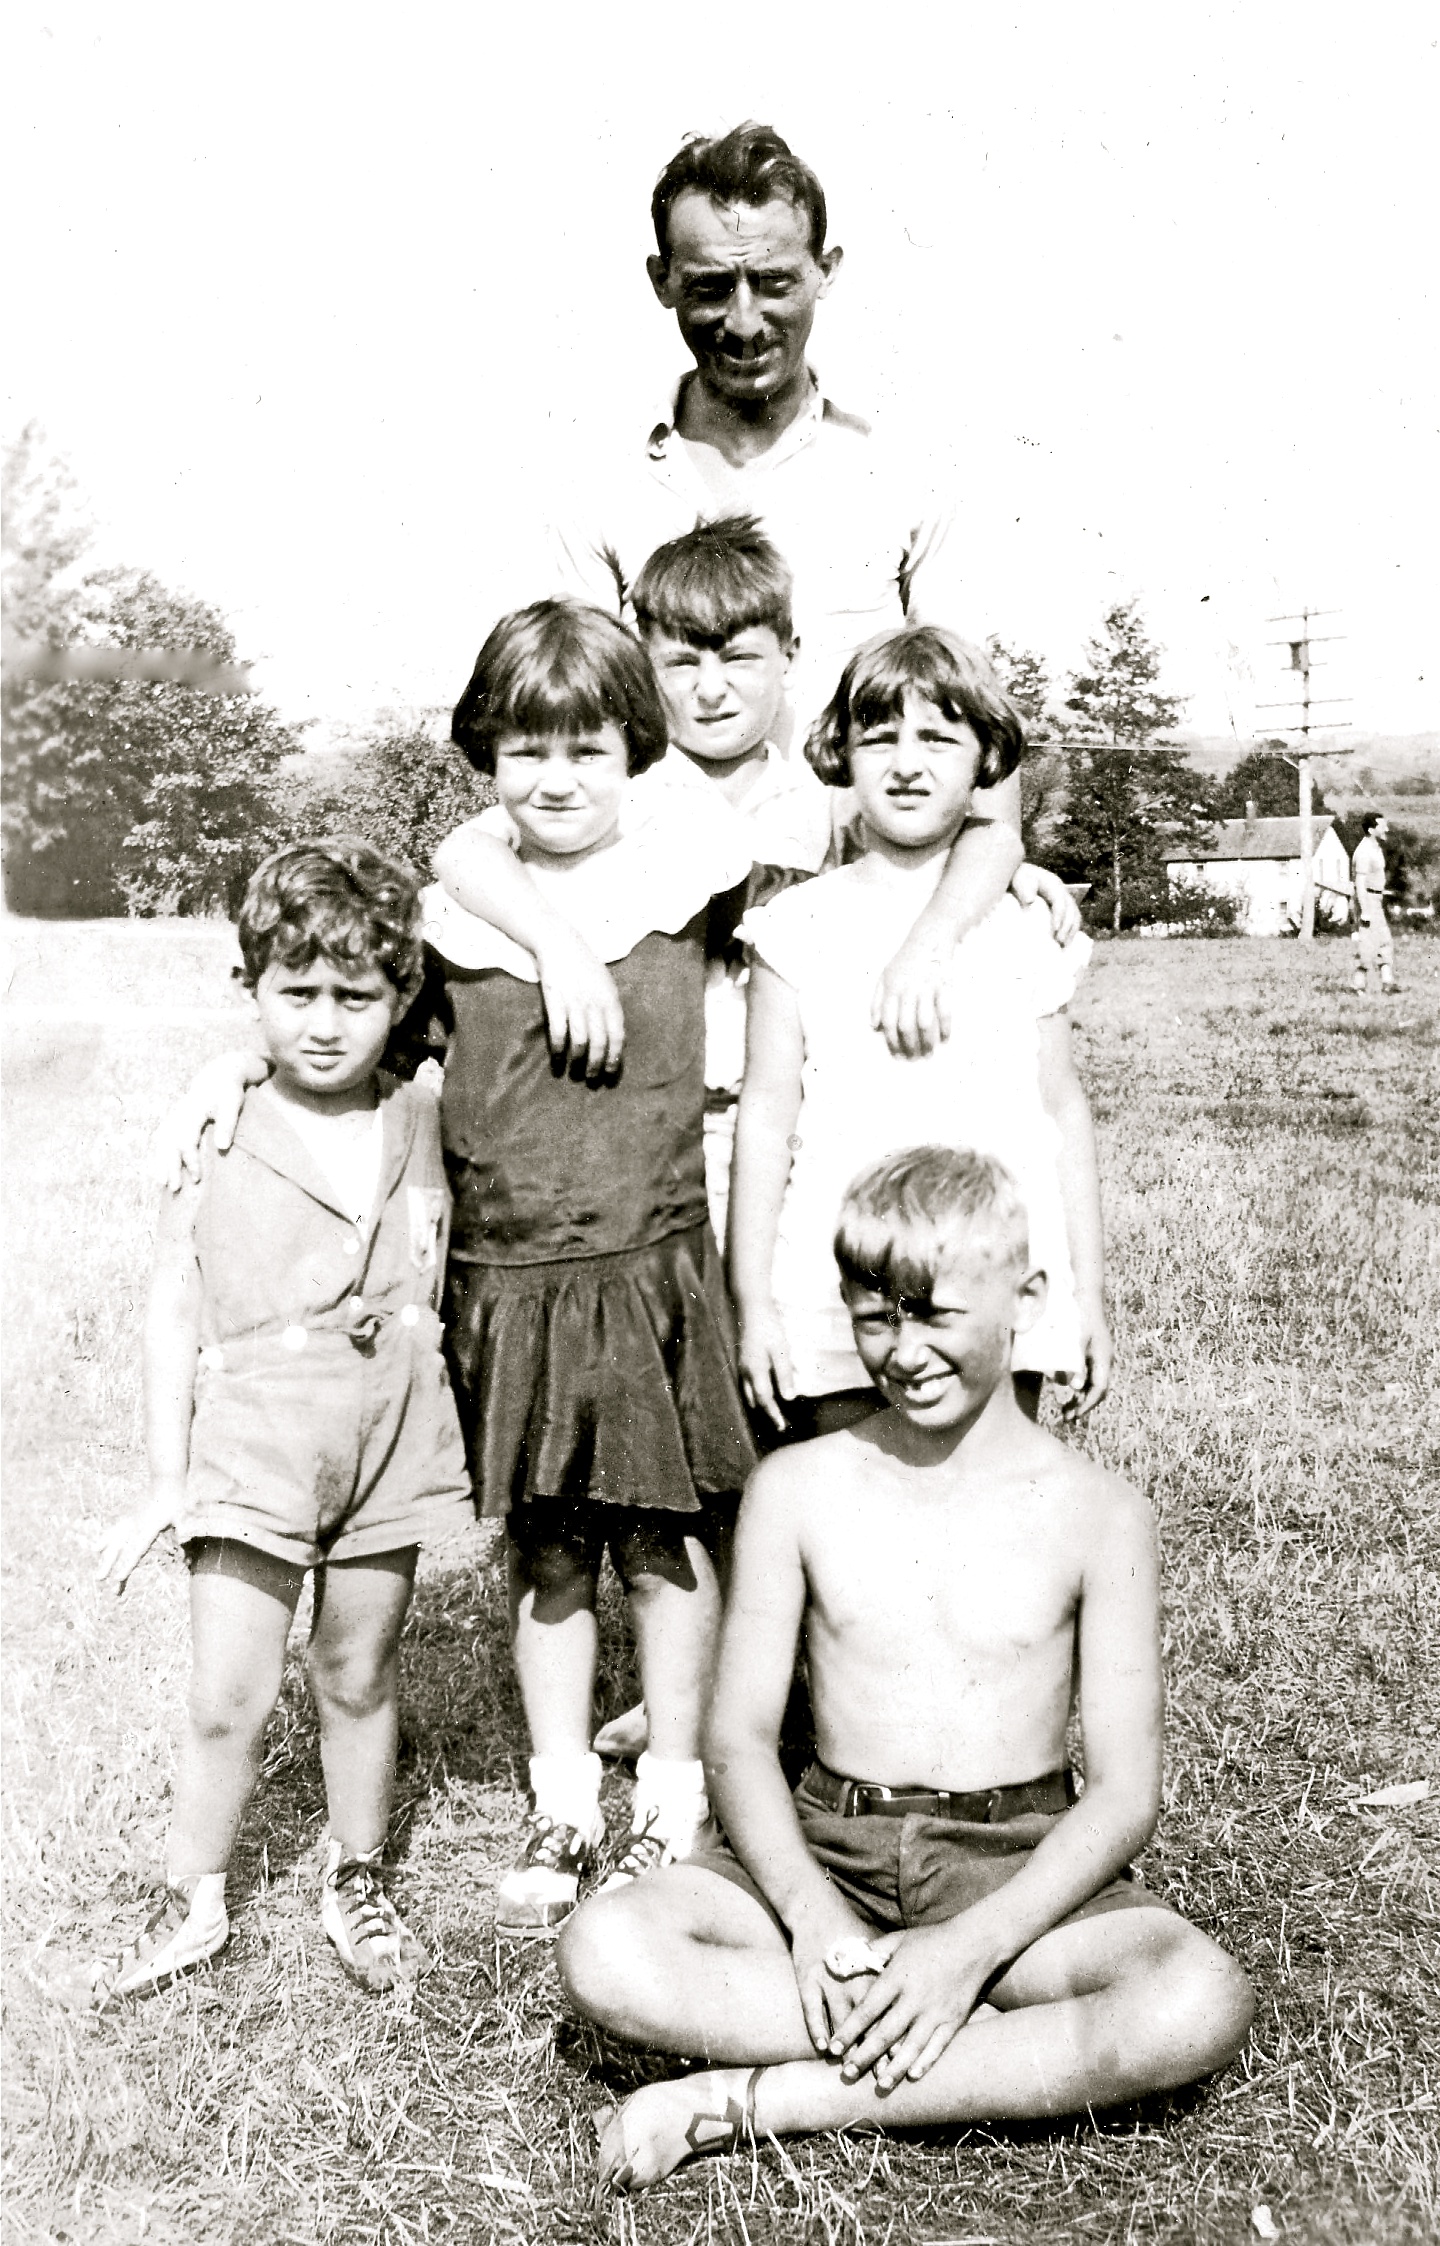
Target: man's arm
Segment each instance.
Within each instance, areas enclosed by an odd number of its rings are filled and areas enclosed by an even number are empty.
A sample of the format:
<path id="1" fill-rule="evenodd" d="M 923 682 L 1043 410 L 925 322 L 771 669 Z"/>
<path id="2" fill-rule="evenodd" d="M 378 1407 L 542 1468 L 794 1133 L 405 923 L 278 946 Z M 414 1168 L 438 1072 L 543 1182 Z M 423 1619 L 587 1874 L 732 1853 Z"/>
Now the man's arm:
<path id="1" fill-rule="evenodd" d="M 464 909 L 493 926 L 536 959 L 552 1051 L 586 1059 L 586 1074 L 592 1081 L 619 1068 L 624 1042 L 623 1012 L 612 975 L 570 923 L 543 898 L 527 868 L 504 841 L 469 824 L 448 836 L 435 853 L 434 870 L 443 887 Z"/>
<path id="2" fill-rule="evenodd" d="M 161 1198 L 154 1263 L 143 1330 L 143 1374 L 149 1499 L 119 1522 L 102 1547 L 98 1576 L 113 1578 L 117 1595 L 157 1537 L 178 1520 L 184 1508 L 200 1325 L 201 1284 L 193 1237 L 197 1189 L 192 1184 Z"/>
<path id="3" fill-rule="evenodd" d="M 1043 1105 L 1056 1123 L 1059 1139 L 1059 1178 L 1072 1268 L 1085 1348 L 1085 1380 L 1064 1408 L 1067 1417 L 1082 1418 L 1101 1402 L 1108 1391 L 1113 1361 L 1113 1346 L 1106 1319 L 1104 1300 L 1104 1241 L 1095 1132 L 1088 1098 L 1075 1066 L 1069 1017 L 1064 1009 L 1040 1020 L 1039 1073 Z"/>
<path id="4" fill-rule="evenodd" d="M 829 1973 L 824 1962 L 837 1944 L 865 1940 L 868 1929 L 838 1896 L 806 1846 L 778 1758 L 779 1732 L 791 1685 L 807 1589 L 797 1526 L 806 1486 L 815 1473 L 812 1445 L 764 1461 L 748 1486 L 740 1514 L 705 1747 L 707 1786 L 733 1846 L 790 1933 L 796 1978 L 807 2026 L 817 2050 L 824 2050 L 860 1993 L 859 1986 Z"/>
<path id="5" fill-rule="evenodd" d="M 786 1425 L 783 1404 L 795 1394 L 793 1371 L 773 1294 L 773 1264 L 780 1215 L 791 1166 L 790 1142 L 800 1110 L 805 1041 L 795 991 L 759 957 L 752 965 L 748 990 L 745 1070 L 737 1115 L 729 1214 L 729 1273 L 739 1321 L 739 1362 L 742 1385 L 749 1401 L 783 1431 Z"/>
<path id="6" fill-rule="evenodd" d="M 1113 1477 L 1086 1468 L 1093 1480 L 1080 1591 L 1078 1651 L 1086 1778 L 1084 1795 L 1054 1826 L 1012 1880 L 953 1920 L 902 1934 L 888 1964 L 846 2022 L 837 2041 L 847 2052 L 842 2072 L 852 2080 L 873 2065 L 878 2086 L 922 2077 L 946 2048 L 983 1993 L 1013 1960 L 1123 1870 L 1154 1829 L 1160 1801 L 1163 1701 L 1159 1630 L 1158 1559 L 1151 1511 L 1139 1494 Z"/>

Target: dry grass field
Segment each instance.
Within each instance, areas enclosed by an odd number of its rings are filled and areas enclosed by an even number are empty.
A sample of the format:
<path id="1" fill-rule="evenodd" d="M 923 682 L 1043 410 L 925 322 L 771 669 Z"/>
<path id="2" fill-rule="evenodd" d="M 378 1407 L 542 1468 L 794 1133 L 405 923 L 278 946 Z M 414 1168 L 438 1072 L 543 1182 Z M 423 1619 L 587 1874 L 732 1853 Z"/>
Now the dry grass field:
<path id="1" fill-rule="evenodd" d="M 236 1930 L 224 1957 L 173 1992 L 91 2017 L 58 2010 L 34 1980 L 47 1959 L 88 1952 L 131 1929 L 161 1865 L 174 1723 L 186 1675 L 185 1572 L 174 1552 L 146 1566 L 118 1605 L 93 1585 L 98 1532 L 138 1487 L 136 1327 L 151 1221 L 140 1161 L 153 1121 L 198 1059 L 228 1041 L 225 931 L 190 924 L 50 927 L 13 923 L 7 1075 L 6 2237 L 105 2246 L 400 2246 L 469 2241 L 1003 2246 L 1073 2241 L 1250 2241 L 1268 2235 L 1325 2246 L 1430 2239 L 1440 2226 L 1436 1792 L 1408 1808 L 1358 1806 L 1379 1786 L 1440 1775 L 1440 1596 L 1435 1399 L 1440 1326 L 1440 941 L 1403 941 L 1400 1000 L 1352 998 L 1347 945 L 1171 942 L 1102 945 L 1080 1011 L 1082 1060 L 1100 1120 L 1121 1368 L 1089 1441 L 1154 1497 L 1166 1551 L 1171 1712 L 1165 1813 L 1145 1876 L 1238 1954 L 1259 1988 L 1259 2021 L 1242 2061 L 1192 2093 L 1058 2126 L 812 2139 L 694 2168 L 634 2205 L 591 2206 L 595 2118 L 638 2071 L 565 2018 L 545 1953 L 499 1954 L 489 1931 L 492 1886 L 520 1820 L 524 1744 L 507 1662 L 497 1566 L 481 1533 L 426 1561 L 406 1651 L 406 1732 L 394 1848 L 399 1889 L 441 1960 L 416 1993 L 370 2001 L 344 1980 L 318 1930 L 319 1758 L 297 1650 L 232 1888 Z M 606 1678 L 607 1708 L 631 1689 L 619 1652 Z"/>

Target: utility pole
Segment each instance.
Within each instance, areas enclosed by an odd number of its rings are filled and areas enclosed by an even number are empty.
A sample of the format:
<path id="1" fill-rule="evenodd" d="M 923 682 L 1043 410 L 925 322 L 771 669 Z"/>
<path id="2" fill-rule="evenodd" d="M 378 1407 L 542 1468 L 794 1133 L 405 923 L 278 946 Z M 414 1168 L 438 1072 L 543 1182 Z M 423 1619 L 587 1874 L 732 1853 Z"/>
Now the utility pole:
<path id="1" fill-rule="evenodd" d="M 1310 633 L 1310 622 L 1339 613 L 1304 609 L 1296 614 L 1271 618 L 1266 621 L 1301 625 L 1301 634 L 1269 645 L 1285 647 L 1289 654 L 1289 669 L 1301 675 L 1301 691 L 1298 703 L 1294 699 L 1271 705 L 1256 705 L 1264 709 L 1300 709 L 1300 719 L 1278 727 L 1279 732 L 1300 732 L 1301 740 L 1297 761 L 1301 870 L 1299 937 L 1304 943 L 1313 940 L 1315 909 L 1312 754 L 1341 752 L 1311 750 L 1312 708 L 1350 701 L 1349 697 L 1313 698 L 1311 690 L 1312 646 L 1342 639 L 1346 635 L 1322 635 L 1318 641 Z M 1328 730 L 1346 726 L 1350 721 L 1326 721 Z"/>

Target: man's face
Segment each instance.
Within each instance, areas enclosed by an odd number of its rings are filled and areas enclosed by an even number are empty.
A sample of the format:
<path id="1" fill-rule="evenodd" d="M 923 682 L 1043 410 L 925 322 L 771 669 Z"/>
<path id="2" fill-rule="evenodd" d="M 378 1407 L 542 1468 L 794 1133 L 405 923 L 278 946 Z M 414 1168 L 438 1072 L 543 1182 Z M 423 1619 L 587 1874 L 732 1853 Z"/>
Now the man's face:
<path id="1" fill-rule="evenodd" d="M 1040 1270 L 1024 1270 L 982 1238 L 950 1252 L 937 1273 L 929 1299 L 897 1301 L 847 1283 L 842 1290 L 851 1321 L 857 1350 L 869 1376 L 887 1400 L 910 1424 L 939 1434 L 974 1419 L 1009 1372 L 1014 1333 L 1030 1328 L 1044 1306 L 1045 1276 Z"/>
<path id="2" fill-rule="evenodd" d="M 1383 845 L 1388 836 L 1389 830 L 1388 818 L 1380 817 L 1371 830 L 1372 839 L 1377 843 Z"/>
<path id="3" fill-rule="evenodd" d="M 718 205 L 697 189 L 679 195 L 668 216 L 668 253 L 646 261 L 658 301 L 676 313 L 683 338 L 704 383 L 721 398 L 738 406 L 761 404 L 791 384 L 802 372 L 816 304 L 827 291 L 843 255 L 837 248 L 813 255 L 806 212 L 780 197 L 759 205 Z"/>
<path id="4" fill-rule="evenodd" d="M 776 732 L 793 648 L 782 644 L 771 627 L 759 624 L 735 632 L 719 647 L 701 647 L 657 629 L 646 633 L 645 640 L 666 709 L 671 741 L 689 756 L 705 764 L 729 765 L 756 750 Z"/>

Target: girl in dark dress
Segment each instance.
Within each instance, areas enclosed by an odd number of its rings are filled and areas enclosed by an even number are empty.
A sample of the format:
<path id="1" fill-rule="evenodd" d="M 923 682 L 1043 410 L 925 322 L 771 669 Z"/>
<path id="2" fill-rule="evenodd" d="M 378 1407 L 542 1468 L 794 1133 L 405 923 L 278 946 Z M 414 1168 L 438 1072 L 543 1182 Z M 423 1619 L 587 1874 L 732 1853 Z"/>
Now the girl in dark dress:
<path id="1" fill-rule="evenodd" d="M 598 1573 L 607 1547 L 628 1597 L 651 1728 L 637 1774 L 634 1833 L 612 1877 L 623 1880 L 689 1852 L 709 1813 L 698 1743 L 720 1605 L 713 1558 L 754 1457 L 737 1385 L 730 1309 L 707 1211 L 703 1156 L 704 945 L 711 899 L 744 883 L 750 865 L 740 830 L 718 821 L 709 847 L 643 879 L 619 827 L 627 783 L 665 753 L 666 725 L 645 650 L 610 616 L 554 600 L 508 616 L 491 632 L 453 719 L 453 739 L 495 783 L 499 806 L 477 825 L 506 833 L 547 902 L 608 961 L 623 1006 L 626 1048 L 619 1072 L 588 1082 L 552 1052 L 534 958 L 439 890 L 428 893 L 427 939 L 443 963 L 452 1026 L 441 1116 L 455 1205 L 446 1314 L 452 1372 L 483 1514 L 506 1517 L 514 1658 L 531 1739 L 534 1806 L 518 1861 L 501 1885 L 496 1924 L 508 1934 L 550 1934 L 574 1906 L 579 1883 L 602 1837 L 598 1758 L 590 1751 Z"/>

